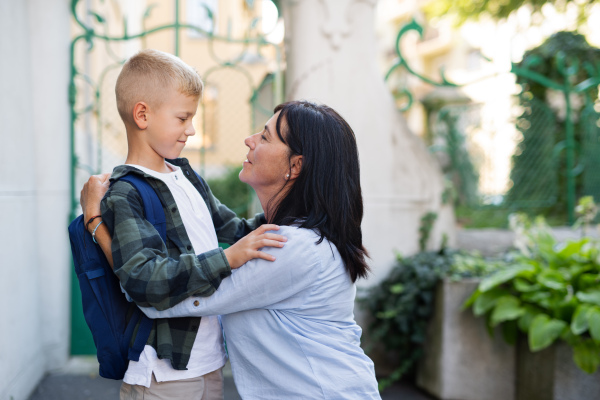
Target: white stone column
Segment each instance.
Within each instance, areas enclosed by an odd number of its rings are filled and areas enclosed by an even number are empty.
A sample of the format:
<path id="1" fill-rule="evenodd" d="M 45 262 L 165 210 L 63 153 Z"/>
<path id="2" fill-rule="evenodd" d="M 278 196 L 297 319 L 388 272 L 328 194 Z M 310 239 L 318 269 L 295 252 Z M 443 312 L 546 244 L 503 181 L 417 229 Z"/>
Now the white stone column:
<path id="1" fill-rule="evenodd" d="M 68 98 L 68 89 L 70 69 L 69 57 L 70 35 L 70 0 L 30 0 L 29 17 L 32 96 L 31 102 L 35 156 L 36 206 L 36 220 L 34 230 L 36 240 L 37 262 L 40 274 L 40 285 L 41 307 L 40 320 L 42 332 L 41 336 L 46 370 L 54 369 L 63 365 L 69 356 L 70 342 L 70 305 L 71 259 L 67 228 L 71 200 L 69 183 L 70 169 L 70 118 Z"/>
<path id="2" fill-rule="evenodd" d="M 28 395 L 32 381 L 36 384 L 44 373 L 43 355 L 40 319 L 39 266 L 37 260 L 37 235 L 35 231 L 36 206 L 35 167 L 35 138 L 33 117 L 30 50 L 29 21 L 27 2 L 2 1 L 0 15 L 0 51 L 4 56 L 0 57 L 0 120 L 2 124 L 0 131 L 0 250 L 2 257 L 0 264 L 0 302 L 2 306 L 2 328 L 0 332 L 0 399 L 21 399 Z"/>
<path id="3" fill-rule="evenodd" d="M 286 100 L 305 99 L 327 104 L 335 109 L 349 122 L 357 137 L 361 163 L 361 180 L 365 209 L 363 224 L 364 243 L 371 256 L 371 265 L 374 273 L 367 284 L 373 284 L 384 278 L 394 262 L 396 250 L 407 256 L 418 251 L 420 218 L 428 212 L 435 212 L 439 214 L 429 242 L 431 248 L 439 248 L 443 234 L 447 234 L 451 245 L 454 239 L 454 221 L 451 208 L 442 205 L 443 180 L 440 170 L 420 139 L 411 133 L 385 85 L 382 72 L 376 63 L 376 42 L 374 24 L 374 8 L 377 0 L 282 0 L 282 7 L 286 31 Z"/>
<path id="4" fill-rule="evenodd" d="M 67 236 L 69 164 L 68 52 L 70 19 L 68 0 L 36 0 L 20 1 L 0 0 L 0 122 L 0 229 L 0 303 L 2 307 L 2 320 L 0 332 L 0 399 L 25 400 L 48 369 L 61 365 L 68 358 L 69 330 L 69 284 L 70 280 L 69 247 Z"/>

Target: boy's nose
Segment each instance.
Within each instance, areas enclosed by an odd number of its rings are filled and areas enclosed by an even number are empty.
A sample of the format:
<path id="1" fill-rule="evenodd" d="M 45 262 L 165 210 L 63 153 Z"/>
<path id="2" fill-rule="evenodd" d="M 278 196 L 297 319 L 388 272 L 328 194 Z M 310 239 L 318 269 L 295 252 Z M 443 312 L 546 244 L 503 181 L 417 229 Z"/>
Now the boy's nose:
<path id="1" fill-rule="evenodd" d="M 194 124 L 190 124 L 188 128 L 184 132 L 186 136 L 194 136 L 196 132 L 195 133 L 195 129 L 193 125 Z"/>

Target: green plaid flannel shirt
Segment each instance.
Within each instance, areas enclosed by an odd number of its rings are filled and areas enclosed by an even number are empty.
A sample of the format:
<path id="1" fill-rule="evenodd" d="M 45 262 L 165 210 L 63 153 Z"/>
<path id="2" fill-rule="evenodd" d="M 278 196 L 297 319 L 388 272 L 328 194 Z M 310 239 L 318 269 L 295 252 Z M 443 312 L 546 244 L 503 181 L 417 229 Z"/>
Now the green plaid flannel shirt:
<path id="1" fill-rule="evenodd" d="M 231 270 L 221 247 L 196 256 L 171 193 L 165 183 L 131 166 L 122 165 L 115 168 L 111 177 L 112 185 L 100 204 L 103 220 L 112 236 L 112 249 L 115 272 L 125 290 L 137 305 L 148 307 L 152 306 L 159 310 L 168 309 L 190 296 L 210 296 L 219 287 L 221 280 L 231 274 Z M 160 359 L 170 359 L 174 370 L 185 370 L 200 323 L 200 318 L 173 318 L 169 319 L 156 319 L 147 344 L 155 348 Z M 213 195 L 205 181 L 197 177 L 186 159 L 169 160 L 169 162 L 182 168 L 185 175 L 199 192 L 205 201 L 212 219 L 219 242 L 232 244 L 264 222 L 264 215 L 260 214 L 250 220 L 238 219 L 236 214 L 218 201 Z M 143 205 L 139 193 L 128 183 L 117 179 L 131 173 L 143 176 L 155 190 L 163 205 L 166 217 L 167 243 L 163 242 L 158 232 L 144 217 Z"/>

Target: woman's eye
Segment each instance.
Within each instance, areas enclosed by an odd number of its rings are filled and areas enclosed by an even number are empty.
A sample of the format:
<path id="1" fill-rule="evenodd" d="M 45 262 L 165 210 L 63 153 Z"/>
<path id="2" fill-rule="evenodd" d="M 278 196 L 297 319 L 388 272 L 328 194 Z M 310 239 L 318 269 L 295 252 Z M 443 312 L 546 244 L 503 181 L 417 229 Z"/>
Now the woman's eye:
<path id="1" fill-rule="evenodd" d="M 188 118 L 178 118 L 183 122 L 185 122 L 187 119 Z"/>

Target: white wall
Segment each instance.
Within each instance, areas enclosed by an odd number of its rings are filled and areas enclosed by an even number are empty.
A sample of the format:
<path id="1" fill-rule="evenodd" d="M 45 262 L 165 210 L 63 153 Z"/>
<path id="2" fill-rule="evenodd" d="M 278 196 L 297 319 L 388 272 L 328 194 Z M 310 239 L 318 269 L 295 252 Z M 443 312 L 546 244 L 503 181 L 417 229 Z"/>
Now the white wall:
<path id="1" fill-rule="evenodd" d="M 364 243 L 371 256 L 372 278 L 360 285 L 373 285 L 385 277 L 394 263 L 396 250 L 407 256 L 418 251 L 420 218 L 429 212 L 439 213 L 430 242 L 431 247 L 439 248 L 444 233 L 448 235 L 452 246 L 454 235 L 454 223 L 452 209 L 441 204 L 441 197 L 444 187 L 441 171 L 419 138 L 410 132 L 404 119 L 398 111 L 377 63 L 377 44 L 374 25 L 374 8 L 377 0 L 282 0 L 286 32 L 286 100 L 304 99 L 324 103 L 334 108 L 349 122 L 357 137 L 361 166 L 361 180 L 365 213 L 362 226 Z"/>
<path id="2" fill-rule="evenodd" d="M 69 206 L 69 110 L 68 106 L 69 42 L 69 0 L 34 0 L 24 1 L 0 0 L 0 254 L 0 303 L 2 307 L 0 330 L 0 399 L 26 399 L 47 370 L 61 366 L 67 360 L 69 343 L 69 294 L 70 270 L 69 245 L 66 230 Z"/>

